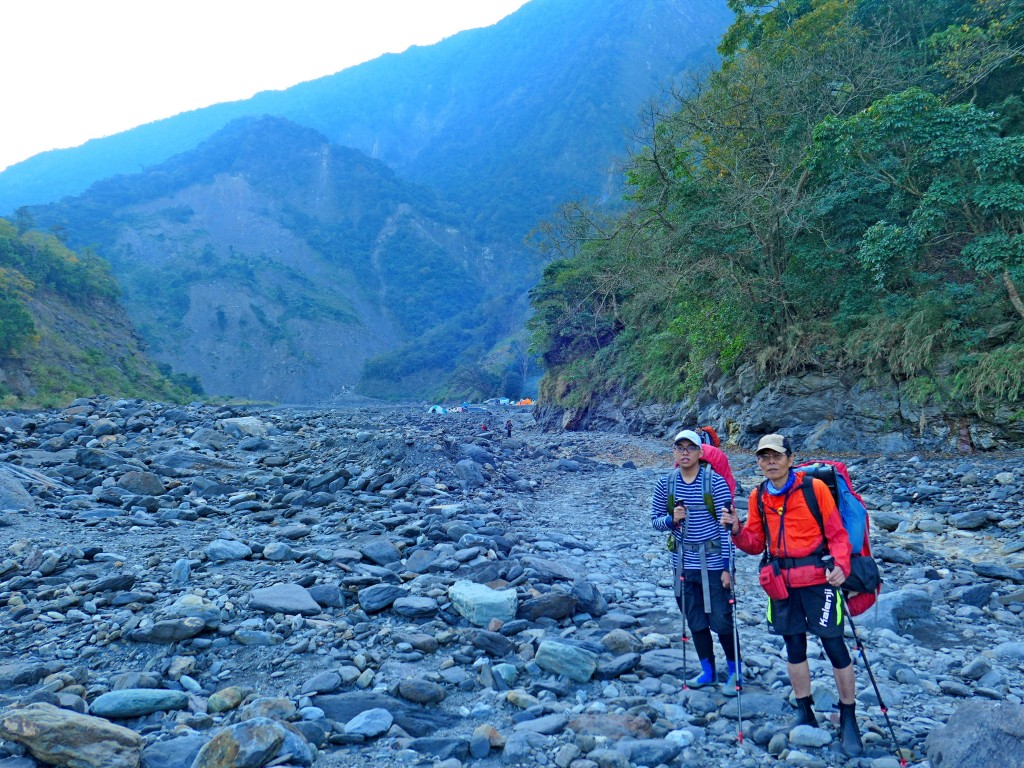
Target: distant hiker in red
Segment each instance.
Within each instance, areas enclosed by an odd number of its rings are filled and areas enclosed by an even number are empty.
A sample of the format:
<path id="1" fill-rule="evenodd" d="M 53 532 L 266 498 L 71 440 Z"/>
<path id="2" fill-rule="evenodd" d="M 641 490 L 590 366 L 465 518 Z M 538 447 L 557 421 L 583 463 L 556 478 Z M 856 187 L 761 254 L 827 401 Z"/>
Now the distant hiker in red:
<path id="1" fill-rule="evenodd" d="M 841 587 L 850 572 L 851 545 L 833 497 L 825 483 L 813 477 L 810 484 L 824 523 L 820 527 L 802 493 L 805 473 L 793 470 L 794 458 L 789 439 L 779 434 L 762 436 L 756 450 L 757 464 L 766 480 L 750 493 L 747 522 L 742 527 L 734 508 L 724 511 L 720 522 L 731 530 L 736 547 L 750 554 L 762 554 L 761 583 L 769 597 L 768 612 L 769 632 L 783 636 L 787 654 L 789 676 L 799 711 L 792 726 L 804 724 L 816 726 L 807 653 L 807 633 L 817 635 L 831 663 L 840 699 L 839 737 L 842 748 L 850 756 L 862 755 L 863 747 L 855 715 L 856 689 L 853 662 L 843 638 L 845 617 Z M 823 548 L 822 526 L 828 550 Z"/>
<path id="2" fill-rule="evenodd" d="M 505 428 L 508 438 L 511 438 L 512 434 L 513 427 L 513 423 L 511 419 L 508 419 L 505 423 Z"/>
<path id="3" fill-rule="evenodd" d="M 482 431 L 487 431 L 488 429 L 488 427 L 486 423 L 481 423 L 480 427 Z"/>

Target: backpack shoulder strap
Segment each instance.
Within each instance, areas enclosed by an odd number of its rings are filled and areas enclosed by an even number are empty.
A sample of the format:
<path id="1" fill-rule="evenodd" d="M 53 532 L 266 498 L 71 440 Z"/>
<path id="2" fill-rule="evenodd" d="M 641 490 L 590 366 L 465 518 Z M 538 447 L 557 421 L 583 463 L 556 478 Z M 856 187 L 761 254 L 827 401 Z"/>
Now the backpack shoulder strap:
<path id="1" fill-rule="evenodd" d="M 675 502 L 676 480 L 678 472 L 677 468 L 675 466 L 667 476 L 667 494 L 666 498 L 667 512 L 668 515 L 672 515 Z"/>
<path id="2" fill-rule="evenodd" d="M 768 528 L 765 511 L 763 496 L 766 487 L 767 481 L 762 481 L 757 487 L 756 500 L 757 498 L 757 506 L 763 529 L 765 544 L 765 553 L 770 555 L 771 547 L 770 533 Z"/>
<path id="3" fill-rule="evenodd" d="M 813 478 L 805 475 L 800 486 L 806 503 L 811 513 L 818 525 L 822 536 L 822 547 L 827 554 L 828 550 L 828 542 L 825 533 L 823 518 L 813 486 Z"/>
<path id="4" fill-rule="evenodd" d="M 713 519 L 718 523 L 718 517 L 715 505 L 713 491 L 713 482 L 715 473 L 710 464 L 705 462 L 701 462 L 702 478 L 702 494 L 706 509 Z"/>
<path id="5" fill-rule="evenodd" d="M 708 512 L 717 523 L 718 518 L 713 495 L 713 480 L 715 474 L 709 463 L 701 462 L 702 497 Z M 676 500 L 675 495 L 677 477 L 679 473 L 678 468 L 674 467 L 667 477 L 667 514 L 671 515 L 673 510 L 673 504 Z"/>

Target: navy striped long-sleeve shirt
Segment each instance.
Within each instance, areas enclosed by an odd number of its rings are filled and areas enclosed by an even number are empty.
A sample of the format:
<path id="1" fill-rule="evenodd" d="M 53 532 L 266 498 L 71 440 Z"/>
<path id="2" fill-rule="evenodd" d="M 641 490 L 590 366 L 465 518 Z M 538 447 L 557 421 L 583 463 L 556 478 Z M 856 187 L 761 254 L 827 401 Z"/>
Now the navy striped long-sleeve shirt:
<path id="1" fill-rule="evenodd" d="M 729 530 L 721 526 L 707 510 L 703 496 L 703 473 L 712 471 L 707 465 L 701 465 L 698 475 L 692 483 L 685 483 L 678 468 L 672 468 L 675 473 L 675 496 L 677 505 L 681 503 L 687 510 L 687 521 L 677 526 L 673 525 L 671 511 L 667 509 L 668 497 L 668 476 L 664 475 L 657 481 L 652 500 L 650 516 L 653 528 L 660 531 L 672 531 L 678 543 L 672 557 L 674 567 L 681 548 L 678 544 L 683 540 L 683 528 L 686 527 L 686 543 L 696 544 L 718 537 L 722 541 L 721 553 L 707 555 L 707 567 L 712 570 L 727 569 L 731 543 Z M 725 479 L 716 473 L 712 474 L 712 493 L 715 509 L 719 511 L 732 503 L 733 498 Z M 686 551 L 683 563 L 685 569 L 700 569 L 700 552 Z"/>

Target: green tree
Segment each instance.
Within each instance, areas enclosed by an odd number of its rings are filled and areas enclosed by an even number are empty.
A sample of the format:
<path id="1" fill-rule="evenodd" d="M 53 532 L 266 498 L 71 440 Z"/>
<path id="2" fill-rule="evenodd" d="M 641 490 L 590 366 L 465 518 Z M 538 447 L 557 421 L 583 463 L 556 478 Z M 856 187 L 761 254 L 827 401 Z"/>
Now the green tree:
<path id="1" fill-rule="evenodd" d="M 677 399 L 746 361 L 768 374 L 849 366 L 907 382 L 908 392 L 963 391 L 971 365 L 985 374 L 974 395 L 1018 398 L 1024 378 L 1005 369 L 1020 341 L 1021 221 L 1024 102 L 1011 87 L 1018 63 L 1011 55 L 978 82 L 992 111 L 956 103 L 956 89 L 945 90 L 946 101 L 924 88 L 946 89 L 940 37 L 956 25 L 992 26 L 1004 0 L 780 0 L 764 4 L 731 0 L 737 19 L 722 43 L 723 65 L 703 80 L 682 84 L 646 110 L 627 172 L 629 208 L 609 221 L 578 203 L 545 229 L 545 245 L 557 256 L 532 294 L 534 347 L 547 367 L 541 393 L 580 404 L 601 388 L 656 399 Z M 1016 22 L 1007 16 L 997 34 L 1015 40 Z"/>
<path id="2" fill-rule="evenodd" d="M 985 82 L 1004 76 L 1010 77 L 1009 85 L 1018 93 L 1024 72 L 1024 8 L 1018 0 L 977 0 L 963 13 L 959 23 L 953 24 L 931 36 L 929 44 L 938 57 L 934 67 L 949 81 L 955 95 L 966 94 L 974 101 L 978 99 Z M 996 96 L 1006 95 L 998 92 L 1007 90 L 996 86 Z"/>
<path id="3" fill-rule="evenodd" d="M 34 220 L 30 209 L 26 206 L 20 206 L 15 212 L 15 224 L 18 235 L 23 234 L 35 226 Z"/>
<path id="4" fill-rule="evenodd" d="M 36 339 L 36 330 L 34 322 L 25 305 L 25 296 L 33 287 L 32 283 L 15 271 L 0 268 L 0 355 L 9 356 L 17 355 Z"/>
<path id="5" fill-rule="evenodd" d="M 815 165 L 828 173 L 836 185 L 867 191 L 886 200 L 886 216 L 867 227 L 856 256 L 872 272 L 878 284 L 892 289 L 907 285 L 922 271 L 944 275 L 955 274 L 958 268 L 950 259 L 959 259 L 959 266 L 1000 279 L 1012 308 L 1024 319 L 1024 307 L 1014 279 L 1024 275 L 1024 136 L 1001 136 L 995 116 L 969 105 L 945 105 L 937 96 L 915 88 L 884 98 L 850 118 L 825 121 L 816 133 Z"/>

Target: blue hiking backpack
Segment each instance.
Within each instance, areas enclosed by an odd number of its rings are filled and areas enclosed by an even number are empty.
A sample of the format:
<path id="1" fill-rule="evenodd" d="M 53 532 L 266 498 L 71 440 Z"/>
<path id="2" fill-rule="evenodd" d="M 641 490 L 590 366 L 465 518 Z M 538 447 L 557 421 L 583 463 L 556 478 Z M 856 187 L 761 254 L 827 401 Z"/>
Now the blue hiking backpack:
<path id="1" fill-rule="evenodd" d="M 870 523 L 866 506 L 860 495 L 853 490 L 849 474 L 843 462 L 819 461 L 795 466 L 794 469 L 803 472 L 806 478 L 816 478 L 825 483 L 834 499 L 851 544 L 851 572 L 843 586 L 844 591 L 856 594 L 847 597 L 848 608 L 853 615 L 858 615 L 875 603 L 882 586 L 881 573 L 871 553 L 869 535 Z M 825 539 L 823 519 L 810 483 L 806 482 L 803 491 L 806 501 L 822 532 L 823 543 Z M 827 549 L 827 541 L 822 545 Z"/>

